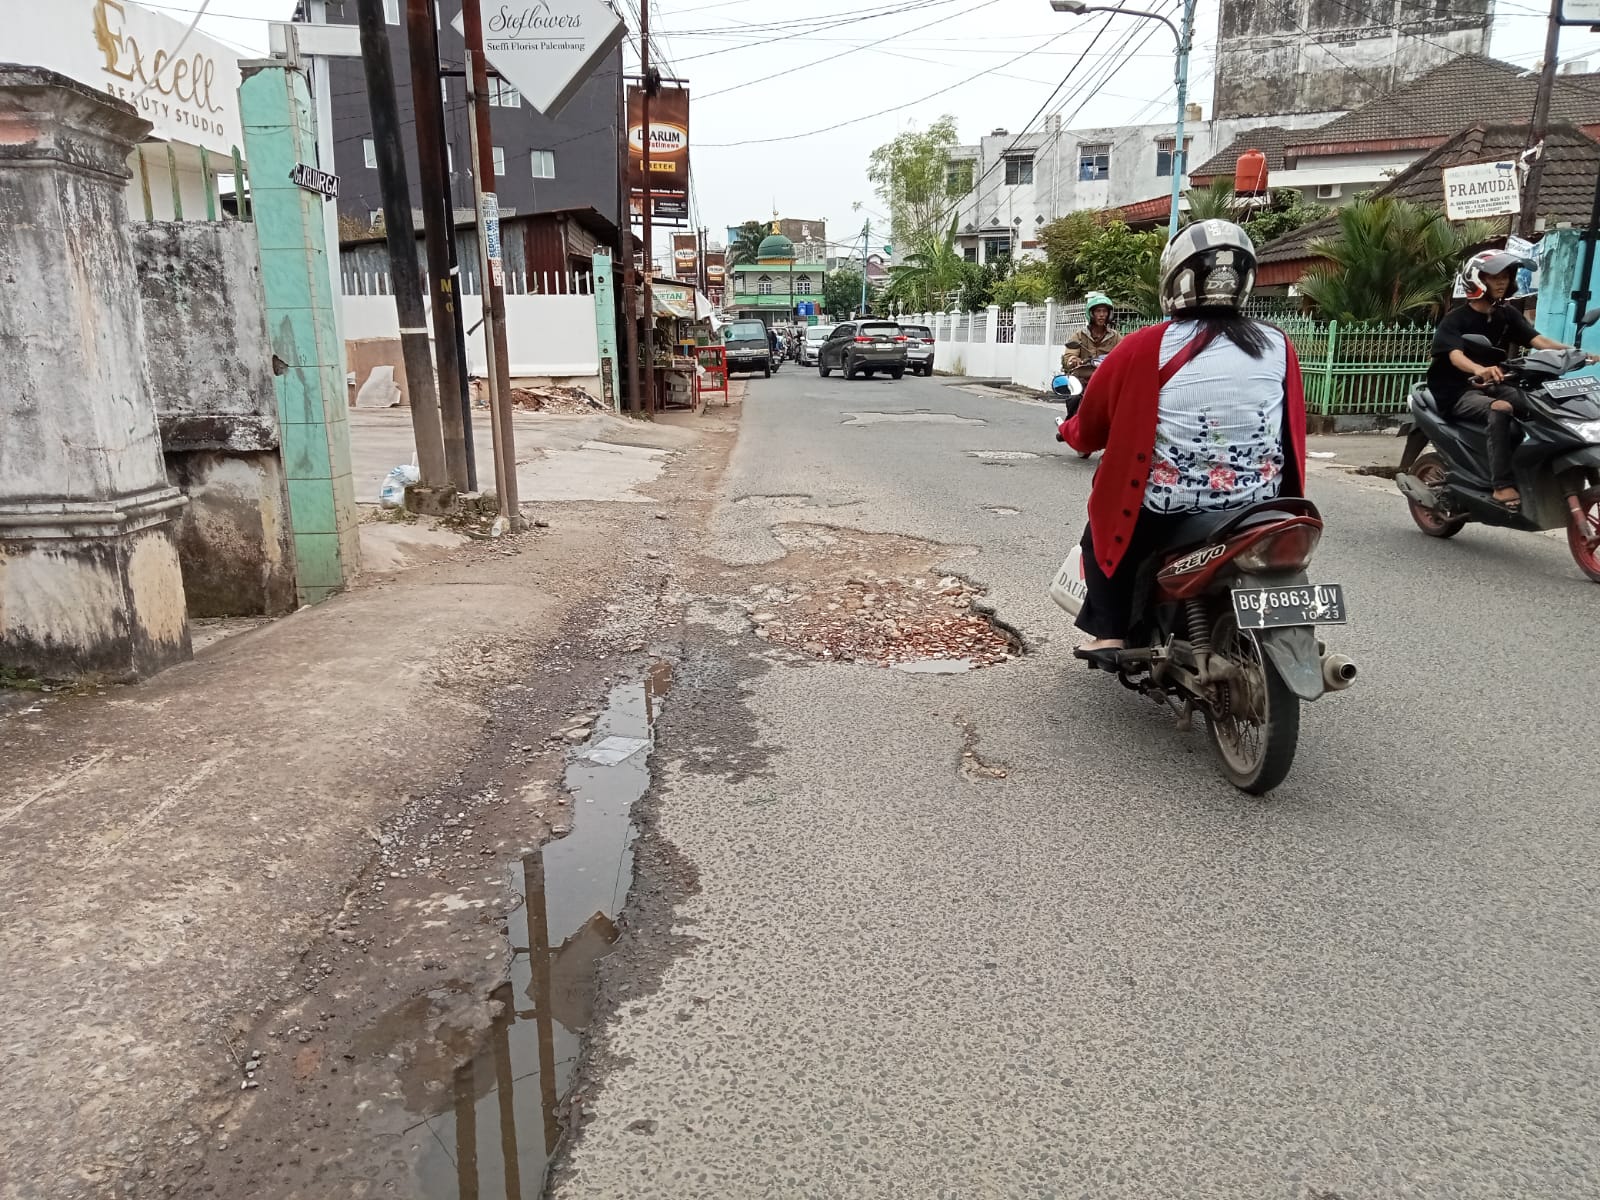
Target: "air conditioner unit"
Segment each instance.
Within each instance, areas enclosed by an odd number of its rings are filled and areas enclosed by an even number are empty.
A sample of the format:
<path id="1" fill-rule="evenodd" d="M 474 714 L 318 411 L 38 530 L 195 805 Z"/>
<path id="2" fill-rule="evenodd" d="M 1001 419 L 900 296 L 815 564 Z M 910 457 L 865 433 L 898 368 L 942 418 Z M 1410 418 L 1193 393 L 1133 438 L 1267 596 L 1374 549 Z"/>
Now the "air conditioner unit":
<path id="1" fill-rule="evenodd" d="M 1331 200 L 1338 199 L 1341 194 L 1341 184 L 1318 184 L 1315 197 L 1320 200 Z"/>

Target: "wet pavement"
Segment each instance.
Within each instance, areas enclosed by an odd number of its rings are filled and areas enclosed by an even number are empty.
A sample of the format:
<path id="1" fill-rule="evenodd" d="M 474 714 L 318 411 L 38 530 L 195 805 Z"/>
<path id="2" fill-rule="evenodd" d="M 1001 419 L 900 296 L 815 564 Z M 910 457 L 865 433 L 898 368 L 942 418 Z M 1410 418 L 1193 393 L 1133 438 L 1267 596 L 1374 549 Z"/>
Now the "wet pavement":
<path id="1" fill-rule="evenodd" d="M 672 684 L 672 664 L 658 659 L 639 680 L 613 688 L 585 743 L 573 750 L 563 780 L 574 809 L 570 831 L 521 858 L 513 886 L 523 902 L 507 919 L 512 952 L 509 982 L 494 993 L 489 1030 L 479 1053 L 450 1073 L 447 1090 L 436 1079 L 423 1081 L 424 1119 L 405 1133 L 421 1147 L 415 1170 L 419 1194 L 434 1200 L 476 1200 L 481 1196 L 522 1200 L 543 1195 L 546 1172 L 563 1136 L 561 1106 L 572 1085 L 582 1039 L 592 1020 L 597 967 L 618 937 L 617 921 L 633 879 L 634 806 L 650 785 L 649 758 L 662 703 Z"/>

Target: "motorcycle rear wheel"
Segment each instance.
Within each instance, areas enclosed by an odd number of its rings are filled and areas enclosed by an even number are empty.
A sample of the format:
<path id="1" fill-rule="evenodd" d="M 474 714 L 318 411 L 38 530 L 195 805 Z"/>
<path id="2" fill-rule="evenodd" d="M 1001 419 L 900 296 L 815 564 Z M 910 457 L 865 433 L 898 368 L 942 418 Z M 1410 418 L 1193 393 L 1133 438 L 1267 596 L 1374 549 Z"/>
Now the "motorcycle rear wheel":
<path id="1" fill-rule="evenodd" d="M 1578 496 L 1579 513 L 1569 512 L 1567 535 L 1570 552 L 1581 571 L 1592 581 L 1600 582 L 1600 486 L 1592 486 Z"/>
<path id="2" fill-rule="evenodd" d="M 1407 500 L 1412 518 L 1421 531 L 1430 536 L 1443 539 L 1455 536 L 1467 524 L 1468 518 L 1464 516 L 1446 516 Z M 1437 488 L 1446 482 L 1446 470 L 1443 460 L 1437 453 L 1429 452 L 1418 457 L 1412 467 L 1410 474 L 1426 486 Z"/>
<path id="3" fill-rule="evenodd" d="M 1215 686 L 1219 712 L 1206 711 L 1207 728 L 1223 775 L 1236 787 L 1249 794 L 1262 795 L 1280 784 L 1291 768 L 1298 741 L 1300 702 L 1269 663 L 1263 659 L 1254 637 L 1238 628 L 1232 612 L 1218 618 L 1212 632 L 1212 652 L 1230 662 L 1242 678 L 1242 683 L 1222 683 Z"/>

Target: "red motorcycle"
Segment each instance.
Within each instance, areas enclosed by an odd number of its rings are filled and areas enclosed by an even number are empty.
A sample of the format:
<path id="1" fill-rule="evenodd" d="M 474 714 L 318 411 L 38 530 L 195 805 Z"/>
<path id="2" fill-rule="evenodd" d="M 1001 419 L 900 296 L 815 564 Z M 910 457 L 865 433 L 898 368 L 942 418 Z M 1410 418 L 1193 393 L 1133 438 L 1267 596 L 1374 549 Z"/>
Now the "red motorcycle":
<path id="1" fill-rule="evenodd" d="M 1307 571 L 1324 527 L 1319 512 L 1309 500 L 1283 497 L 1234 511 L 1196 515 L 1166 551 L 1141 565 L 1144 608 L 1136 613 L 1127 648 L 1116 655 L 1114 673 L 1121 685 L 1174 709 L 1186 727 L 1196 710 L 1202 713 L 1223 774 L 1241 791 L 1262 795 L 1288 775 L 1298 741 L 1301 703 L 1350 686 L 1357 674 L 1356 664 L 1343 655 L 1329 653 L 1316 635 L 1316 626 L 1345 624 L 1346 612 L 1341 585 L 1309 583 Z M 1075 547 L 1056 575 L 1049 592 L 1059 606 L 1076 617 L 1086 599 L 1081 548 Z"/>

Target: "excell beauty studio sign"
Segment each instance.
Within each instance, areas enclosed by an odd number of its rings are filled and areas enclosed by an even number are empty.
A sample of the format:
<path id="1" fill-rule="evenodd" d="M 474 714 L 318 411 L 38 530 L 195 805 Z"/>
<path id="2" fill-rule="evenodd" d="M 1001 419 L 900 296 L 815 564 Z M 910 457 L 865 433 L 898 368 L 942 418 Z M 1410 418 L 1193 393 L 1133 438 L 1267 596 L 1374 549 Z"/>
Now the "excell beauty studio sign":
<path id="1" fill-rule="evenodd" d="M 28 4 L 26 13 L 9 22 L 1 57 L 48 68 L 128 103 L 153 126 L 154 138 L 196 146 L 225 155 L 244 145 L 237 98 L 241 79 L 236 52 L 184 23 L 126 0 L 66 0 L 60 3 Z"/>
<path id="2" fill-rule="evenodd" d="M 620 16 L 601 0 L 537 0 L 533 3 L 502 3 L 482 8 L 485 57 L 501 76 L 513 84 L 528 102 L 544 116 L 555 116 L 590 77 L 601 60 L 619 46 L 626 32 Z M 464 34 L 463 18 L 459 13 L 451 25 Z"/>
<path id="3" fill-rule="evenodd" d="M 1446 216 L 1451 221 L 1484 218 L 1520 212 L 1520 184 L 1516 162 L 1511 159 L 1492 162 L 1474 163 L 1443 169 L 1443 182 Z"/>

